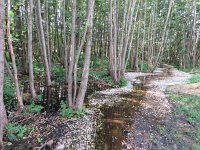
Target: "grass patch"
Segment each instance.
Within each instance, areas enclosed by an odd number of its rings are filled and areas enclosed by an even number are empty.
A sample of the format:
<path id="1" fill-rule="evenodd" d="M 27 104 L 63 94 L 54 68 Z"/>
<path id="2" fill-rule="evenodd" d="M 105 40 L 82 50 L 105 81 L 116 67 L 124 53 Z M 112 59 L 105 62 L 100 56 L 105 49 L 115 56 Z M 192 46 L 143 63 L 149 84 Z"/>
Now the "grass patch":
<path id="1" fill-rule="evenodd" d="M 200 97 L 191 95 L 182 95 L 170 94 L 169 97 L 171 101 L 173 101 L 176 105 L 176 112 L 181 115 L 186 116 L 186 120 L 187 119 L 189 123 L 194 123 L 200 125 Z"/>
<path id="2" fill-rule="evenodd" d="M 200 150 L 200 106 L 200 97 L 192 95 L 179 95 L 170 93 L 169 92 L 168 97 L 170 100 L 175 106 L 173 111 L 171 117 L 164 122 L 164 124 L 160 124 L 155 127 L 157 127 L 157 131 L 161 136 L 162 140 L 170 141 L 170 145 L 164 145 L 165 149 L 172 149 L 174 148 L 179 149 L 183 149 Z"/>
<path id="3" fill-rule="evenodd" d="M 192 75 L 192 76 L 188 81 L 188 83 L 196 83 L 200 82 L 200 74 L 196 74 Z"/>
<path id="4" fill-rule="evenodd" d="M 200 150 L 200 123 L 200 97 L 192 95 L 183 95 L 171 94 L 172 93 L 168 94 L 169 99 L 175 104 L 175 108 L 173 114 L 174 112 L 175 118 L 174 117 L 170 124 L 174 124 L 174 128 L 168 128 L 168 130 L 164 130 L 163 127 L 158 126 L 158 131 L 163 135 L 169 135 L 172 141 L 174 141 L 177 146 L 180 147 L 188 149 L 196 150 Z M 182 121 L 186 122 L 183 125 Z"/>

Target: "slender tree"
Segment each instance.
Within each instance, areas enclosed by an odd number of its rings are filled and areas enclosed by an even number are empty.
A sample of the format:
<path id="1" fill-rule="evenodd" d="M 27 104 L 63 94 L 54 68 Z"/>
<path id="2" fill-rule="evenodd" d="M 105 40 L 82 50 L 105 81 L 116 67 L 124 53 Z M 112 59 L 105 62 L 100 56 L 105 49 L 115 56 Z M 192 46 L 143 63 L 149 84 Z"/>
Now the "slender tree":
<path id="1" fill-rule="evenodd" d="M 35 99 L 37 98 L 34 85 L 34 81 L 33 66 L 33 58 L 32 43 L 32 28 L 33 22 L 32 24 L 33 20 L 32 22 L 33 18 L 33 1 L 31 0 L 29 0 L 28 11 L 28 51 L 29 67 L 29 78 L 30 90 L 33 98 Z"/>
<path id="2" fill-rule="evenodd" d="M 17 114 L 20 114 L 23 110 L 24 106 L 22 96 L 22 94 L 20 90 L 18 77 L 18 73 L 16 63 L 14 51 L 12 43 L 11 30 L 10 28 L 11 24 L 11 14 L 10 16 L 11 9 L 11 5 L 10 0 L 8 0 L 7 3 L 7 18 L 8 16 L 7 21 L 7 36 L 8 44 L 10 52 L 12 63 L 13 73 L 16 91 L 16 95 L 18 100 L 18 109 Z"/>
<path id="3" fill-rule="evenodd" d="M 5 108 L 3 98 L 3 94 L 4 72 L 4 44 L 5 46 L 4 41 L 4 0 L 0 0 L 0 67 L 1 65 L 0 70 L 0 149 L 2 145 L 3 147 L 3 131 L 5 124 L 6 126 L 7 121 L 7 117 Z"/>
<path id="4" fill-rule="evenodd" d="M 40 0 L 36 0 L 36 12 L 37 18 L 38 34 L 39 34 L 38 36 L 40 37 L 41 53 L 43 57 L 41 58 L 43 58 L 43 62 L 45 67 L 46 80 L 46 84 L 48 87 L 51 86 L 51 77 L 49 63 L 47 53 L 47 51 L 45 37 L 44 31 L 42 23 L 41 8 Z"/>
<path id="5" fill-rule="evenodd" d="M 93 24 L 94 9 L 95 1 L 96 0 L 88 0 L 88 22 L 87 29 L 86 46 L 84 62 L 83 70 L 82 75 L 81 82 L 78 94 L 76 101 L 76 108 L 80 109 L 83 105 L 87 88 L 89 72 L 90 64 L 91 51 L 92 43 Z"/>

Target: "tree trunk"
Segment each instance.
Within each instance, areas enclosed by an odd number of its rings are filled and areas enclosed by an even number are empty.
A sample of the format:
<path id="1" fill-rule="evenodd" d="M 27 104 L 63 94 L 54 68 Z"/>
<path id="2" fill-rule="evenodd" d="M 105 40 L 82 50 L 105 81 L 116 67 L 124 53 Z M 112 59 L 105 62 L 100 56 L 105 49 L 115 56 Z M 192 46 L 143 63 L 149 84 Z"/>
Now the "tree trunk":
<path id="1" fill-rule="evenodd" d="M 70 55 L 69 73 L 68 74 L 68 103 L 69 107 L 73 107 L 74 105 L 73 100 L 72 96 L 73 98 L 73 76 L 74 60 L 75 45 L 76 41 L 75 43 L 75 37 L 76 21 L 76 0 L 73 0 L 72 3 L 72 18 L 71 33 L 71 40 Z"/>
<path id="2" fill-rule="evenodd" d="M 87 35 L 86 48 L 84 62 L 83 74 L 82 75 L 81 82 L 78 94 L 76 101 L 76 108 L 80 109 L 83 106 L 85 95 L 87 88 L 88 79 L 90 63 L 91 50 L 92 42 L 92 38 L 93 22 L 94 8 L 95 0 L 88 0 L 88 16 L 89 16 Z"/>
<path id="3" fill-rule="evenodd" d="M 33 99 L 36 99 L 37 97 L 35 90 L 34 83 L 33 65 L 33 58 L 32 43 L 32 37 L 33 39 L 32 34 L 33 14 L 33 1 L 31 0 L 29 0 L 28 11 L 28 52 L 29 68 L 29 79 L 30 89 Z"/>
<path id="4" fill-rule="evenodd" d="M 36 0 L 36 10 L 37 18 L 38 28 L 39 32 L 38 30 L 39 35 L 37 35 L 41 37 L 41 42 L 40 40 L 41 45 L 41 49 L 43 57 L 44 60 L 43 60 L 45 68 L 46 80 L 46 84 L 47 86 L 51 86 L 51 81 L 50 72 L 49 63 L 47 55 L 47 51 L 45 39 L 44 31 L 42 23 L 41 8 L 40 4 L 40 0 Z"/>
<path id="5" fill-rule="evenodd" d="M 17 68 L 16 65 L 15 56 L 12 43 L 11 35 L 10 31 L 11 19 L 10 12 L 11 8 L 10 4 L 10 0 L 6 1 L 8 2 L 7 7 L 7 18 L 8 16 L 7 23 L 7 34 L 8 44 L 9 48 L 12 61 L 12 64 L 15 84 L 16 90 L 16 94 L 18 101 L 18 106 L 19 104 L 18 108 L 17 115 L 21 113 L 23 110 L 24 106 L 22 96 L 20 90 L 18 78 Z"/>
<path id="6" fill-rule="evenodd" d="M 4 127 L 7 123 L 7 117 L 5 108 L 3 98 L 3 93 L 4 77 L 4 45 L 5 47 L 4 38 L 4 0 L 0 0 L 0 67 L 1 65 L 0 70 L 0 150 L 3 145 L 3 131 Z"/>

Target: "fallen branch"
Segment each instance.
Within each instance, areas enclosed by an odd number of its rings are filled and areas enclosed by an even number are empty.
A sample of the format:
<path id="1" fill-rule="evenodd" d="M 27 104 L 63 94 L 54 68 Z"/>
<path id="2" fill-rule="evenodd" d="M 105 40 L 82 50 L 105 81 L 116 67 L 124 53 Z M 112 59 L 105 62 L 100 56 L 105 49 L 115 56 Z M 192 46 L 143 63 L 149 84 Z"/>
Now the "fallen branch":
<path id="1" fill-rule="evenodd" d="M 48 148 L 52 148 L 51 147 L 53 143 L 53 140 L 51 140 L 47 142 L 42 145 L 43 146 L 33 148 L 33 150 L 43 150 L 44 148 L 44 150 Z"/>

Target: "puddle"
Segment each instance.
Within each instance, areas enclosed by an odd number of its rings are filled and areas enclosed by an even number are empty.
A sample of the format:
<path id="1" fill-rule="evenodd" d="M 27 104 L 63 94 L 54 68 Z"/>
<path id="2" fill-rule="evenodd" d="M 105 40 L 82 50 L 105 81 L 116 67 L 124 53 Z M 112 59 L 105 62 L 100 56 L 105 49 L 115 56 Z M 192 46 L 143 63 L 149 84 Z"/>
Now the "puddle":
<path id="1" fill-rule="evenodd" d="M 103 117 L 100 124 L 101 124 L 99 130 L 98 129 L 97 134 L 96 149 L 102 150 L 100 149 L 109 150 L 117 150 L 122 149 L 122 143 L 128 133 L 128 128 L 130 128 L 133 119 L 136 112 L 138 112 L 139 106 L 141 101 L 145 95 L 148 88 L 144 86 L 146 81 L 147 77 L 139 77 L 138 80 L 140 80 L 134 88 L 134 89 L 131 93 L 125 94 L 120 94 L 119 97 L 125 99 L 125 101 L 117 102 L 119 103 L 112 105 L 114 106 L 108 106 L 104 105 L 101 109 L 102 114 L 103 112 Z"/>
<path id="2" fill-rule="evenodd" d="M 111 96 L 110 99 L 118 97 L 119 99 L 123 99 L 122 101 L 118 102 L 111 106 L 103 105 L 100 109 L 103 116 L 98 123 L 99 125 L 97 132 L 96 143 L 96 149 L 101 150 L 118 150 L 123 149 L 125 148 L 123 144 L 123 143 L 128 135 L 130 130 L 134 130 L 132 127 L 135 120 L 133 119 L 138 118 L 138 113 L 139 114 L 141 114 L 140 109 L 141 101 L 145 99 L 145 96 L 147 91 L 149 87 L 146 86 L 149 82 L 156 79 L 156 80 L 160 80 L 170 75 L 170 71 L 166 70 L 168 71 L 164 71 L 164 74 L 155 75 L 151 75 L 138 77 L 134 85 L 133 90 L 131 93 L 118 95 Z M 145 127 L 149 124 L 145 124 L 139 128 L 147 128 Z M 139 118 L 143 118 L 143 116 L 139 117 Z M 138 142 L 139 140 L 135 141 Z"/>

